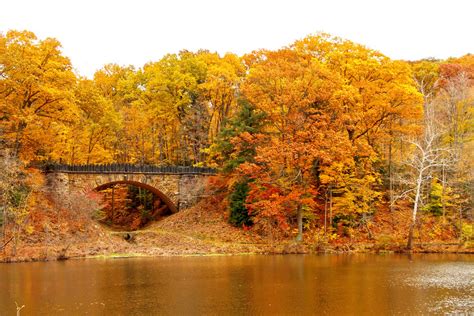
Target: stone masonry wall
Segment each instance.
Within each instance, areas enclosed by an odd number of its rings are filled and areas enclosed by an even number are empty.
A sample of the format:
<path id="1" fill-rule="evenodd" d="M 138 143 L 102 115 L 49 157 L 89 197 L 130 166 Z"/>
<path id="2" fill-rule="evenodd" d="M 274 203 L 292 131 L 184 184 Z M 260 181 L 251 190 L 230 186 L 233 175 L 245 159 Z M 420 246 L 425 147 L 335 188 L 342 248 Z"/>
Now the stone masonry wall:
<path id="1" fill-rule="evenodd" d="M 202 197 L 207 180 L 207 176 L 199 175 L 185 175 L 163 174 L 105 174 L 81 173 L 65 173 L 55 172 L 48 174 L 48 184 L 51 189 L 58 194 L 67 194 L 72 191 L 79 192 L 88 192 L 93 190 L 99 186 L 116 181 L 134 181 L 149 185 L 157 189 L 167 196 L 180 211 L 193 205 Z"/>
<path id="2" fill-rule="evenodd" d="M 202 198 L 205 193 L 205 189 L 207 182 L 208 177 L 197 175 L 181 175 L 179 179 L 180 198 L 179 205 L 179 209 L 184 209 L 190 207 L 194 205 Z"/>

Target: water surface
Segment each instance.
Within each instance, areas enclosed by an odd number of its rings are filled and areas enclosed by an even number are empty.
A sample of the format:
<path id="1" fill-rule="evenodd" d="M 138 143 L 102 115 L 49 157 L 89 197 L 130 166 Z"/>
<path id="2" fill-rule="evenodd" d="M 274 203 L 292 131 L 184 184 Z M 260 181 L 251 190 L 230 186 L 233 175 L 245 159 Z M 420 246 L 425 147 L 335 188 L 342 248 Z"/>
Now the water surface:
<path id="1" fill-rule="evenodd" d="M 327 255 L 295 255 L 289 256 L 173 257 L 121 259 L 75 260 L 61 262 L 0 264 L 0 315 L 15 315 L 15 301 L 25 306 L 20 315 L 187 315 L 191 314 L 224 315 L 317 315 L 406 315 L 460 313 L 474 313 L 474 256 L 466 255 Z"/>

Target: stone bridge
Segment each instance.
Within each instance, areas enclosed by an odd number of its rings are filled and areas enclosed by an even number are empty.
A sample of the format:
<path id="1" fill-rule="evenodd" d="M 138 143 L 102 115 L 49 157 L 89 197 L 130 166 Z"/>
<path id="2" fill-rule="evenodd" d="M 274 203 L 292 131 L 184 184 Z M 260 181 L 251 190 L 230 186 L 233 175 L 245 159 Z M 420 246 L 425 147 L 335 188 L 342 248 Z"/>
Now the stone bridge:
<path id="1" fill-rule="evenodd" d="M 213 175 L 217 172 L 211 168 L 172 166 L 163 166 L 120 164 L 110 164 L 106 165 L 49 165 L 44 168 L 47 175 L 48 186 L 55 192 L 61 195 L 66 195 L 72 192 L 82 192 L 99 191 L 112 187 L 117 184 L 129 184 L 149 190 L 161 199 L 173 213 L 193 205 L 203 196 L 208 177 Z"/>

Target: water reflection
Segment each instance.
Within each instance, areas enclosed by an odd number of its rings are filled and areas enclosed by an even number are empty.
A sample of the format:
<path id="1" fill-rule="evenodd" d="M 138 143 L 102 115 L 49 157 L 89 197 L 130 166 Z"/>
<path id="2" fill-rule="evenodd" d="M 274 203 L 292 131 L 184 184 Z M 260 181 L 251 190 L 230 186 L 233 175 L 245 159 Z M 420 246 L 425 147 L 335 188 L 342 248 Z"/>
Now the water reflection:
<path id="1" fill-rule="evenodd" d="M 411 261 L 407 256 L 348 255 L 328 256 L 260 256 L 204 257 L 97 260 L 82 260 L 65 262 L 0 265 L 0 315 L 11 315 L 15 310 L 15 301 L 26 306 L 21 315 L 82 314 L 123 314 L 132 315 L 155 314 L 239 314 L 329 314 L 333 315 L 366 314 L 417 314 L 455 312 L 474 312 L 473 298 L 474 262 L 472 256 L 415 255 Z"/>

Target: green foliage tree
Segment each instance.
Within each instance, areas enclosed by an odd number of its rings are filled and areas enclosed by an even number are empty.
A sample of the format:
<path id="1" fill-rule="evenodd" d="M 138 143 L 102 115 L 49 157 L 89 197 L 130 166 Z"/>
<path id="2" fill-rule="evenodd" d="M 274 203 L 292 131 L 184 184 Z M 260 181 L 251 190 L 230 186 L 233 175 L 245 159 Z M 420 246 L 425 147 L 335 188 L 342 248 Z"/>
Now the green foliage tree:
<path id="1" fill-rule="evenodd" d="M 226 176 L 228 181 L 229 207 L 230 216 L 228 221 L 233 225 L 239 227 L 252 225 L 253 221 L 246 206 L 246 202 L 249 190 L 249 183 L 251 180 L 237 171 L 238 167 L 245 162 L 253 162 L 256 154 L 256 145 L 252 140 L 253 137 L 261 132 L 264 124 L 264 114 L 256 111 L 256 109 L 251 103 L 246 100 L 241 98 L 238 102 L 239 109 L 235 116 L 224 122 L 224 126 L 218 135 L 216 140 L 208 150 L 210 163 L 218 166 Z"/>
<path id="2" fill-rule="evenodd" d="M 253 224 L 252 219 L 246 206 L 246 200 L 248 195 L 249 189 L 249 179 L 244 179 L 234 185 L 231 192 L 229 196 L 230 210 L 229 223 L 237 227 L 250 226 Z"/>
<path id="3" fill-rule="evenodd" d="M 227 174 L 233 172 L 237 167 L 243 163 L 252 161 L 256 153 L 256 145 L 250 142 L 239 142 L 239 136 L 246 134 L 252 136 L 261 133 L 264 123 L 265 114 L 256 110 L 255 106 L 245 99 L 238 99 L 239 109 L 236 115 L 225 122 L 224 127 L 219 134 L 215 143 L 210 147 L 209 151 L 210 155 L 209 162 L 222 168 L 223 172 Z"/>

